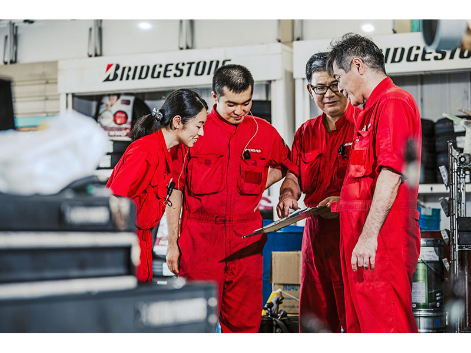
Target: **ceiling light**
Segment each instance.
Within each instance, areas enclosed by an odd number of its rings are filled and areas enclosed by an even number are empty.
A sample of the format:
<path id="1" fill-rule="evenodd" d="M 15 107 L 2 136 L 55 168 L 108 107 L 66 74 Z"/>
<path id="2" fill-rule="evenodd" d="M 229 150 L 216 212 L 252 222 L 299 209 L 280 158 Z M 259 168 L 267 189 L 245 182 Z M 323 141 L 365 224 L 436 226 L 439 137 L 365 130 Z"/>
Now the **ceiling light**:
<path id="1" fill-rule="evenodd" d="M 146 22 L 142 22 L 138 24 L 138 27 L 144 30 L 147 30 L 153 27 L 152 26 L 150 23 Z"/>
<path id="2" fill-rule="evenodd" d="M 368 33 L 374 32 L 375 31 L 375 27 L 370 23 L 366 23 L 361 26 L 362 31 Z"/>

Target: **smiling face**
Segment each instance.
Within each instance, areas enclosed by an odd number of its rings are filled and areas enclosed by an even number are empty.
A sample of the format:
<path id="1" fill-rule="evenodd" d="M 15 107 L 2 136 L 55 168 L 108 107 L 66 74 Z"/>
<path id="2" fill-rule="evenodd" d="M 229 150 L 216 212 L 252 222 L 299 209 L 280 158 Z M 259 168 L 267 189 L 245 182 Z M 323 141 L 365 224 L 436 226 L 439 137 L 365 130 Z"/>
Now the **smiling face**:
<path id="1" fill-rule="evenodd" d="M 231 91 L 225 86 L 223 89 L 224 94 L 218 98 L 215 92 L 211 92 L 217 106 L 216 107 L 217 112 L 221 115 L 221 117 L 231 124 L 236 125 L 240 124 L 249 113 L 252 105 L 252 89 L 250 86 L 247 90 L 240 93 L 235 93 Z"/>
<path id="2" fill-rule="evenodd" d="M 331 85 L 335 91 L 335 84 L 338 82 L 325 71 L 320 71 L 316 72 L 313 72 L 311 76 L 311 84 L 307 87 L 312 99 L 316 102 L 317 106 L 328 116 L 332 118 L 337 118 L 342 116 L 346 109 L 348 104 L 348 99 L 339 92 L 333 92 L 330 88 L 323 94 L 317 94 L 314 92 L 314 88 L 321 89 Z"/>
<path id="3" fill-rule="evenodd" d="M 334 77 L 338 82 L 339 91 L 345 96 L 349 99 L 352 105 L 357 106 L 365 103 L 365 101 L 362 88 L 366 87 L 363 81 L 358 68 L 351 63 L 351 70 L 347 73 L 342 69 L 338 67 L 336 61 L 333 64 Z"/>
<path id="4" fill-rule="evenodd" d="M 192 119 L 179 131 L 178 135 L 180 142 L 189 147 L 193 147 L 199 137 L 204 135 L 203 127 L 205 123 L 207 118 L 207 113 L 205 108 Z"/>

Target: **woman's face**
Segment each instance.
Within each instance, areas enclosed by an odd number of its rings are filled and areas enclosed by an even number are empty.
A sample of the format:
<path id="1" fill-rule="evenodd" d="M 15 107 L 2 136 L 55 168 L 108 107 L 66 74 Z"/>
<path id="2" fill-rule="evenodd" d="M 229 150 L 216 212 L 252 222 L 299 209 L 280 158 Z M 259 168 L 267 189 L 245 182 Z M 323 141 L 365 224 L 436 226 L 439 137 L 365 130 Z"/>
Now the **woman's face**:
<path id="1" fill-rule="evenodd" d="M 202 109 L 200 112 L 185 125 L 184 125 L 182 130 L 179 130 L 178 136 L 181 144 L 182 143 L 188 147 L 193 147 L 199 137 L 204 135 L 203 127 L 206 121 L 207 117 L 207 113 L 206 109 Z"/>

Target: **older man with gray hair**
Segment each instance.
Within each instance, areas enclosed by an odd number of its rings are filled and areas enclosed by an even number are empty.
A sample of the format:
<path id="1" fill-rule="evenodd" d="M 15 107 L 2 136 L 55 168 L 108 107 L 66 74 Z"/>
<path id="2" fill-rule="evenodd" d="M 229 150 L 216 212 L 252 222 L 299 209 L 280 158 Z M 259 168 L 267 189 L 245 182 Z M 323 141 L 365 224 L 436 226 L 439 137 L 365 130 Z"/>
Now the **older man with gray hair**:
<path id="1" fill-rule="evenodd" d="M 286 217 L 291 209 L 298 209 L 298 202 L 301 192 L 305 193 L 304 203 L 309 207 L 320 205 L 330 206 L 330 202 L 338 199 L 349 159 L 354 127 L 354 115 L 358 115 L 360 110 L 349 104 L 347 98 L 339 92 L 337 81 L 326 72 L 327 53 L 317 53 L 310 58 L 306 66 L 307 90 L 322 112 L 318 117 L 308 120 L 296 131 L 290 159 L 297 165 L 299 178 L 289 171 L 280 189 L 280 199 L 277 209 L 279 217 Z M 340 231 L 338 215 L 329 211 L 321 216 L 312 216 L 307 220 L 303 236 L 300 308 L 300 332 L 320 331 L 324 329 L 334 332 L 340 332 L 342 327 L 346 330 L 344 303 L 344 293 L 340 263 L 339 241 Z"/>

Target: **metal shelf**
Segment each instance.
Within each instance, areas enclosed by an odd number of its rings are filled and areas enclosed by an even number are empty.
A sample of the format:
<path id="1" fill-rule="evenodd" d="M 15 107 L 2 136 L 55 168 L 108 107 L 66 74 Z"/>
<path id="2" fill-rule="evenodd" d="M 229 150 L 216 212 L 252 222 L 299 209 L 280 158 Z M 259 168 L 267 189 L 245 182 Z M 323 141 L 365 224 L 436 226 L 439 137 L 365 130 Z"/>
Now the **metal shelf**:
<path id="1" fill-rule="evenodd" d="M 449 194 L 449 189 L 443 184 L 419 184 L 419 188 L 418 193 L 421 194 Z M 466 187 L 466 192 L 471 192 L 471 184 L 467 184 Z"/>

